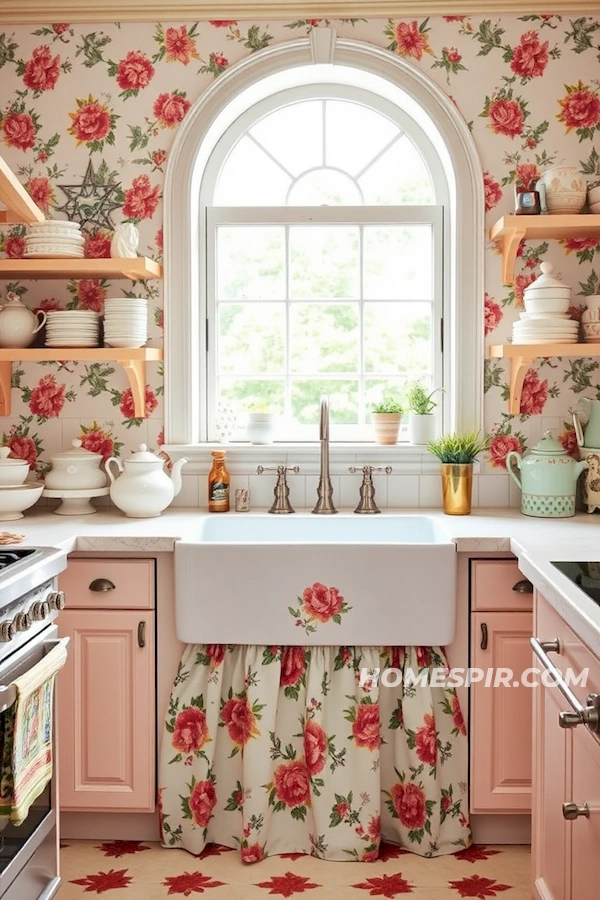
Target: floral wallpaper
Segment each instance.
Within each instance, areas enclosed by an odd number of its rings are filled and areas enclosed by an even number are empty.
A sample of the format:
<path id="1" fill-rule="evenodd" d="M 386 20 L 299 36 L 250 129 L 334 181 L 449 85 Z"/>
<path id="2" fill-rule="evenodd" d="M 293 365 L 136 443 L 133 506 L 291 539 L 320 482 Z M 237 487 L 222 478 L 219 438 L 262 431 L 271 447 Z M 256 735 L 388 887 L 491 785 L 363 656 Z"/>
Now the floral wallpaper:
<path id="1" fill-rule="evenodd" d="M 162 252 L 162 195 L 165 166 L 176 131 L 192 104 L 227 67 L 268 46 L 298 38 L 323 23 L 333 26 L 340 36 L 376 44 L 422 68 L 452 98 L 471 129 L 484 168 L 487 225 L 514 210 L 514 186 L 533 186 L 544 168 L 564 162 L 600 179 L 599 135 L 600 131 L 600 19 L 566 15 L 507 17 L 448 16 L 406 20 L 318 19 L 260 23 L 227 21 L 130 24 L 16 26 L 0 34 L 0 151 L 35 201 L 50 216 L 80 220 L 86 236 L 85 252 L 88 257 L 109 256 L 111 229 L 122 220 L 138 225 L 141 252 L 160 261 Z M 126 376 L 115 363 L 55 362 L 13 365 L 12 415 L 1 423 L 2 441 L 43 476 L 51 456 L 76 437 L 106 457 L 136 449 L 142 441 L 156 448 L 164 438 L 162 366 L 150 363 L 147 370 L 146 419 L 135 418 Z M 526 375 L 520 416 L 507 414 L 508 366 L 500 359 L 485 360 L 485 429 L 493 434 L 488 471 L 503 471 L 508 449 L 524 450 L 538 440 L 546 423 L 557 425 L 563 445 L 576 452 L 570 414 L 580 396 L 600 397 L 599 357 L 539 359 Z M 571 238 L 561 241 L 529 241 L 520 248 L 514 286 L 503 286 L 499 250 L 489 244 L 486 249 L 484 309 L 486 343 L 506 343 L 523 304 L 523 290 L 536 276 L 541 259 L 551 259 L 557 274 L 573 288 L 572 317 L 579 318 L 587 295 L 600 293 L 599 240 Z M 14 289 L 32 309 L 82 308 L 100 311 L 107 296 L 147 296 L 151 307 L 150 345 L 161 346 L 163 334 L 161 281 L 140 282 L 81 280 L 0 283 L 0 298 Z M 19 258 L 24 250 L 24 226 L 5 226 L 0 232 L 0 253 Z"/>

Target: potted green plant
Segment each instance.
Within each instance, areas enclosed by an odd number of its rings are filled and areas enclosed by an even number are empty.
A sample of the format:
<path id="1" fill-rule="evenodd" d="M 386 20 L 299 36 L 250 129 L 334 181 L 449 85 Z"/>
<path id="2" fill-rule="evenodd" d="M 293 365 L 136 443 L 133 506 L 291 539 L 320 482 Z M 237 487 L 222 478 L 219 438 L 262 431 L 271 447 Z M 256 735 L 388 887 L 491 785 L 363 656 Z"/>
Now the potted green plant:
<path id="1" fill-rule="evenodd" d="M 443 508 L 445 513 L 451 515 L 465 515 L 471 512 L 473 464 L 478 455 L 489 448 L 490 438 L 486 436 L 481 437 L 480 432 L 456 432 L 428 441 L 427 449 L 441 461 Z"/>
<path id="2" fill-rule="evenodd" d="M 375 442 L 381 444 L 393 444 L 397 443 L 400 424 L 403 412 L 402 404 L 396 398 L 388 397 L 372 405 L 371 414 L 371 420 L 373 424 L 375 432 Z"/>
<path id="3" fill-rule="evenodd" d="M 438 392 L 442 391 L 441 387 L 429 392 L 419 380 L 409 384 L 406 395 L 409 409 L 408 423 L 409 439 L 412 444 L 425 445 L 435 438 L 436 417 L 434 413 L 437 403 L 432 398 Z"/>

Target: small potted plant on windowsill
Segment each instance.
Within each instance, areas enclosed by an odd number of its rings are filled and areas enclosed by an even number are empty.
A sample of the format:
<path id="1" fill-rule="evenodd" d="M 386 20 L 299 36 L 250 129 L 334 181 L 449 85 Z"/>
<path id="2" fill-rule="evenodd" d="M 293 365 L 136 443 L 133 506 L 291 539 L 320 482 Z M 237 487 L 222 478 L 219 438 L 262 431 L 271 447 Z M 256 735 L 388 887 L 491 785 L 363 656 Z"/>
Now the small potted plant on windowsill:
<path id="1" fill-rule="evenodd" d="M 247 422 L 246 429 L 248 440 L 253 444 L 269 444 L 273 442 L 276 433 L 278 420 L 278 415 L 264 403 L 257 403 L 250 405 L 247 417 Z"/>
<path id="2" fill-rule="evenodd" d="M 473 464 L 478 455 L 489 448 L 490 438 L 486 436 L 481 437 L 479 432 L 451 433 L 428 442 L 427 449 L 441 461 L 443 505 L 444 513 L 451 515 L 465 515 L 471 512 Z"/>
<path id="3" fill-rule="evenodd" d="M 371 412 L 371 420 L 373 424 L 375 432 L 375 442 L 381 444 L 393 444 L 397 443 L 401 419 L 403 412 L 403 408 L 400 402 L 394 398 L 388 397 L 377 403 L 373 404 Z"/>
<path id="4" fill-rule="evenodd" d="M 434 413 L 437 403 L 431 398 L 443 389 L 437 388 L 429 393 L 420 381 L 414 381 L 408 387 L 406 396 L 409 408 L 408 425 L 410 443 L 418 445 L 425 445 L 435 438 L 436 417 Z"/>

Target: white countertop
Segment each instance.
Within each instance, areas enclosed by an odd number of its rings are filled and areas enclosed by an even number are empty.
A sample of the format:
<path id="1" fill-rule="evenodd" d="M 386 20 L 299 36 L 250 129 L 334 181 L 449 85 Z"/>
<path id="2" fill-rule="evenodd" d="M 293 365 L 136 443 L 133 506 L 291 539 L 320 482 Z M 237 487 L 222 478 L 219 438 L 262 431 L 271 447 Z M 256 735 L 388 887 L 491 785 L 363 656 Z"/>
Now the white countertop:
<path id="1" fill-rule="evenodd" d="M 600 657 L 600 608 L 551 564 L 551 560 L 592 561 L 600 560 L 600 515 L 581 514 L 565 519 L 549 519 L 525 517 L 516 509 L 474 510 L 469 516 L 448 516 L 437 510 L 419 509 L 387 509 L 381 515 L 425 515 L 436 520 L 456 543 L 459 553 L 512 552 L 519 560 L 519 567 L 588 646 Z M 118 511 L 108 510 L 87 516 L 60 516 L 44 510 L 28 511 L 23 519 L 0 523 L 0 530 L 24 536 L 23 545 L 60 547 L 68 551 L 137 552 L 143 553 L 172 552 L 177 540 L 198 540 L 199 522 L 209 514 L 205 510 L 172 508 L 158 517 L 142 519 L 128 518 Z M 244 513 L 228 512 L 220 516 L 242 516 Z M 311 516 L 310 510 L 296 512 L 300 516 Z M 354 516 L 353 511 L 340 511 L 341 516 Z"/>

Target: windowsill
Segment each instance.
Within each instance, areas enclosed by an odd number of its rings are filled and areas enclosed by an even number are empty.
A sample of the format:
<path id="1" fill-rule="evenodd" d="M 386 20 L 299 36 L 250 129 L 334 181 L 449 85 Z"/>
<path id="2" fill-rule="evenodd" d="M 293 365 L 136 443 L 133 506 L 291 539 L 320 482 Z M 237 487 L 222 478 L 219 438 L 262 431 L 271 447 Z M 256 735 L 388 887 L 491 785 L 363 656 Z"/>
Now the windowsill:
<path id="1" fill-rule="evenodd" d="M 228 468 L 232 474 L 236 472 L 245 472 L 258 466 L 299 465 L 304 474 L 318 473 L 320 466 L 320 443 L 316 442 L 276 442 L 266 445 L 255 445 L 243 442 L 220 443 L 216 442 L 189 445 L 177 444 L 165 444 L 162 448 L 174 461 L 184 456 L 187 461 L 186 474 L 206 473 L 210 467 L 210 453 L 214 450 L 226 451 Z M 346 474 L 349 466 L 392 466 L 394 473 L 430 474 L 439 472 L 439 462 L 424 446 L 405 443 L 387 445 L 365 442 L 331 442 L 329 446 L 330 474 Z"/>

